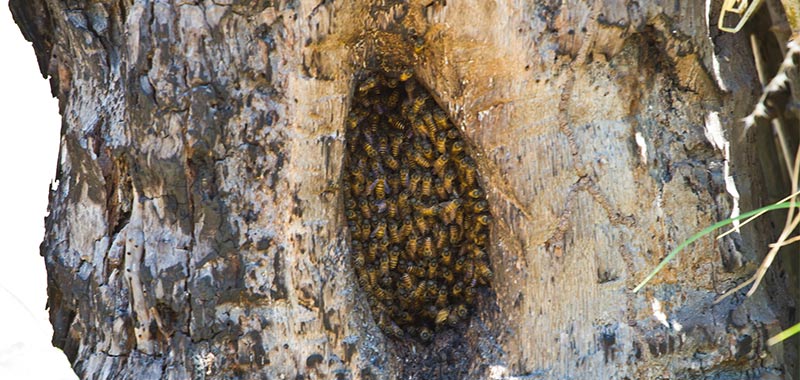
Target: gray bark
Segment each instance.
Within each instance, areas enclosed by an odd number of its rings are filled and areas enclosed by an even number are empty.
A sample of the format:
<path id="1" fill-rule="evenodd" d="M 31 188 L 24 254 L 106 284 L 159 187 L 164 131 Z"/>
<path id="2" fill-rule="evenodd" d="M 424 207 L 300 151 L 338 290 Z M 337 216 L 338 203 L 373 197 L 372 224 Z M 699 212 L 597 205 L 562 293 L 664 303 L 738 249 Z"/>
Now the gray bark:
<path id="1" fill-rule="evenodd" d="M 658 378 L 790 378 L 796 356 L 791 345 L 767 349 L 764 341 L 791 321 L 793 306 L 778 275 L 748 299 L 739 293 L 714 306 L 711 301 L 752 274 L 775 230 L 765 221 L 723 241 L 701 240 L 638 294 L 630 291 L 672 248 L 701 228 L 729 216 L 734 206 L 725 171 L 730 167 L 743 211 L 756 208 L 782 195 L 769 160 L 770 132 L 761 128 L 738 140 L 738 120 L 748 114 L 760 91 L 746 34 L 721 34 L 714 27 L 720 2 L 686 1 L 575 2 L 361 1 L 104 1 L 10 0 L 16 22 L 33 43 L 43 75 L 49 75 L 63 115 L 62 145 L 42 250 L 48 270 L 48 292 L 54 344 L 62 348 L 80 377 L 90 379 L 273 379 Z M 438 334 L 431 345 L 386 337 L 378 328 L 352 270 L 340 185 L 345 144 L 345 121 L 356 78 L 376 56 L 387 65 L 409 65 L 461 131 L 477 164 L 493 216 L 490 256 L 494 279 L 490 291 L 482 292 L 468 326 Z M 730 155 L 707 138 L 717 116 L 730 143 Z M 666 325 L 653 316 L 656 301 L 666 316 Z"/>

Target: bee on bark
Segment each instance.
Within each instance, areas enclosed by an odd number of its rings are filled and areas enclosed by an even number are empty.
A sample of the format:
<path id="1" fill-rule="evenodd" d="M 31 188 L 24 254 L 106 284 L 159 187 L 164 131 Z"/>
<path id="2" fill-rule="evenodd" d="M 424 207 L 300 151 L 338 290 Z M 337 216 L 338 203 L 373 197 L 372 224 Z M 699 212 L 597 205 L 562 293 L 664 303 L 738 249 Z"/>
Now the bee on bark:
<path id="1" fill-rule="evenodd" d="M 483 226 L 487 226 L 491 221 L 491 217 L 487 214 L 482 214 L 475 217 L 475 221 L 479 224 Z"/>
<path id="2" fill-rule="evenodd" d="M 488 202 L 482 200 L 474 203 L 472 208 L 473 212 L 477 214 L 487 210 L 488 206 Z"/>

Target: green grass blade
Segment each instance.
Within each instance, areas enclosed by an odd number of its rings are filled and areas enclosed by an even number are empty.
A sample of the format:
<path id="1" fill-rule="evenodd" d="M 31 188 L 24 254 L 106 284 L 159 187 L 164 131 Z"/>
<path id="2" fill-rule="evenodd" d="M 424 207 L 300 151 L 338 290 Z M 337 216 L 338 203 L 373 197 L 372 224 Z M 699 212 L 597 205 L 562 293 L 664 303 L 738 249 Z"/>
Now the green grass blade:
<path id="1" fill-rule="evenodd" d="M 633 290 L 634 293 L 638 292 L 644 286 L 657 274 L 682 250 L 697 240 L 719 228 L 732 223 L 738 220 L 744 219 L 762 212 L 793 207 L 800 207 L 800 203 L 794 202 L 783 202 L 772 204 L 740 215 L 734 218 L 729 218 L 716 223 L 691 236 L 690 238 L 679 245 L 668 254 L 644 280 L 637 286 Z"/>
<path id="2" fill-rule="evenodd" d="M 766 343 L 770 346 L 779 343 L 788 338 L 800 332 L 800 323 L 793 326 L 770 338 Z"/>

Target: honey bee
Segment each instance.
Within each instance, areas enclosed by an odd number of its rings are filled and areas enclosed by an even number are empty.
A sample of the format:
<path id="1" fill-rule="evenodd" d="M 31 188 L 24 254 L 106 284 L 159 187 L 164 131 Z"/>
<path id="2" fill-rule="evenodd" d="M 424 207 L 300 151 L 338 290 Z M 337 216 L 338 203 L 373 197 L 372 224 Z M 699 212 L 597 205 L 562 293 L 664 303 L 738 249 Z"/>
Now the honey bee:
<path id="1" fill-rule="evenodd" d="M 464 151 L 464 144 L 462 141 L 458 140 L 453 142 L 450 148 L 450 153 L 453 157 L 457 156 Z"/>
<path id="2" fill-rule="evenodd" d="M 389 116 L 388 121 L 389 124 L 397 130 L 402 131 L 406 130 L 406 125 L 399 119 L 393 116 Z"/>
<path id="3" fill-rule="evenodd" d="M 359 268 L 363 268 L 366 262 L 365 263 L 365 258 L 362 252 L 354 257 L 354 266 L 358 267 Z"/>
<path id="4" fill-rule="evenodd" d="M 361 231 L 360 235 L 362 240 L 364 240 L 368 239 L 371 232 L 371 228 L 370 223 L 365 223 L 360 226 Z"/>
<path id="5" fill-rule="evenodd" d="M 433 333 L 432 332 L 429 328 L 425 327 L 424 327 L 420 329 L 419 338 L 424 342 L 429 342 L 431 341 L 433 337 Z"/>
<path id="6" fill-rule="evenodd" d="M 434 140 L 436 149 L 439 154 L 445 154 L 446 152 L 446 145 L 447 135 L 445 131 L 439 131 L 436 135 L 436 139 Z"/>
<path id="7" fill-rule="evenodd" d="M 416 265 L 412 267 L 409 267 L 408 272 L 409 273 L 415 277 L 416 277 L 420 278 L 425 276 L 425 269 L 420 266 Z"/>
<path id="8" fill-rule="evenodd" d="M 416 234 L 412 234 L 406 244 L 406 252 L 411 260 L 416 260 L 416 254 L 418 247 L 418 243 Z"/>
<path id="9" fill-rule="evenodd" d="M 483 261 L 477 261 L 475 270 L 479 278 L 480 279 L 484 279 L 488 281 L 492 279 L 493 277 L 493 273 L 490 268 L 489 270 L 487 263 Z"/>
<path id="10" fill-rule="evenodd" d="M 423 136 L 427 136 L 428 134 L 428 128 L 424 122 L 420 120 L 415 120 L 412 124 L 414 131 L 418 134 Z"/>
<path id="11" fill-rule="evenodd" d="M 389 245 L 390 244 L 388 239 L 384 236 L 380 241 L 379 243 L 379 247 L 381 252 L 387 252 Z"/>
<path id="12" fill-rule="evenodd" d="M 479 224 L 485 226 L 487 226 L 491 221 L 491 216 L 487 214 L 482 214 L 475 217 L 475 221 Z"/>
<path id="13" fill-rule="evenodd" d="M 400 156 L 400 150 L 403 143 L 403 139 L 402 135 L 397 135 L 391 139 L 390 148 L 390 152 L 392 156 L 396 158 Z"/>
<path id="14" fill-rule="evenodd" d="M 359 207 L 361 211 L 363 219 L 369 219 L 373 216 L 372 215 L 371 209 L 367 200 L 362 198 L 359 202 Z"/>
<path id="15" fill-rule="evenodd" d="M 452 193 L 454 189 L 453 185 L 454 181 L 456 178 L 456 174 L 451 170 L 447 170 L 443 178 L 443 184 L 442 184 L 446 192 L 451 193 Z"/>
<path id="16" fill-rule="evenodd" d="M 390 250 L 389 255 L 389 268 L 393 270 L 397 267 L 399 259 L 400 253 L 399 248 L 395 247 L 394 247 Z"/>
<path id="17" fill-rule="evenodd" d="M 428 98 L 427 96 L 419 96 L 413 100 L 413 104 L 411 110 L 413 114 L 418 115 L 425 104 L 427 102 Z"/>
<path id="18" fill-rule="evenodd" d="M 368 273 L 362 270 L 364 269 L 358 269 L 360 267 L 357 267 L 357 269 L 360 273 L 358 275 L 358 282 L 361 287 L 365 289 L 370 285 Z"/>
<path id="19" fill-rule="evenodd" d="M 376 87 L 378 83 L 377 79 L 374 77 L 367 77 L 361 84 L 358 89 L 358 93 L 363 96 L 364 95 L 368 92 Z"/>
<path id="20" fill-rule="evenodd" d="M 379 286 L 378 279 L 379 275 L 378 268 L 376 267 L 371 267 L 367 270 L 367 274 L 368 274 L 371 287 L 375 287 Z"/>
<path id="21" fill-rule="evenodd" d="M 448 195 L 446 190 L 443 185 L 441 178 L 435 178 L 434 180 L 433 187 L 436 194 L 439 200 L 444 200 L 448 198 Z"/>
<path id="22" fill-rule="evenodd" d="M 462 293 L 464 288 L 464 284 L 460 281 L 459 280 L 451 289 L 451 294 L 455 297 L 459 297 Z"/>
<path id="23" fill-rule="evenodd" d="M 464 269 L 465 263 L 465 259 L 463 256 L 456 259 L 454 266 L 454 268 L 453 268 L 456 273 L 462 273 Z"/>
<path id="24" fill-rule="evenodd" d="M 460 304 L 456 307 L 455 312 L 458 317 L 462 319 L 466 319 L 468 315 L 468 310 L 465 304 Z"/>
<path id="25" fill-rule="evenodd" d="M 404 273 L 401 277 L 401 283 L 405 288 L 410 289 L 414 287 L 414 280 L 411 274 L 407 273 Z"/>
<path id="26" fill-rule="evenodd" d="M 449 268 L 445 268 L 442 272 L 442 277 L 448 285 L 451 285 L 454 281 L 454 276 L 452 272 Z"/>
<path id="27" fill-rule="evenodd" d="M 466 193 L 469 197 L 475 199 L 479 199 L 483 197 L 484 196 L 484 192 L 479 188 L 473 188 Z"/>
<path id="28" fill-rule="evenodd" d="M 382 175 L 377 178 L 373 184 L 375 196 L 380 200 L 385 199 L 386 195 L 386 177 Z"/>
<path id="29" fill-rule="evenodd" d="M 358 217 L 358 212 L 353 209 L 348 209 L 345 214 L 348 221 L 353 221 L 357 219 Z"/>
<path id="30" fill-rule="evenodd" d="M 428 226 L 427 222 L 423 216 L 418 214 L 414 216 L 414 221 L 416 225 L 419 232 L 425 234 L 428 230 Z"/>
<path id="31" fill-rule="evenodd" d="M 385 238 L 384 237 L 386 233 L 387 225 L 385 220 L 380 220 L 376 225 L 376 226 L 371 235 L 371 237 L 372 237 L 379 239 Z"/>
<path id="32" fill-rule="evenodd" d="M 427 217 L 432 217 L 438 214 L 439 212 L 439 206 L 437 205 L 425 206 L 418 204 L 416 205 L 415 206 L 415 210 L 421 215 Z M 423 186 L 424 188 L 424 183 Z"/>
<path id="33" fill-rule="evenodd" d="M 389 269 L 390 265 L 388 256 L 382 256 L 379 264 L 380 274 L 383 276 L 389 276 Z"/>
<path id="34" fill-rule="evenodd" d="M 395 221 L 391 221 L 388 226 L 387 230 L 390 238 L 390 242 L 393 244 L 398 244 L 401 242 L 402 238 L 400 232 L 400 228 Z"/>
<path id="35" fill-rule="evenodd" d="M 423 244 L 423 251 L 430 251 L 432 255 L 433 249 L 433 241 L 431 237 L 429 236 L 425 238 Z M 431 257 L 429 256 L 425 255 L 427 256 L 425 257 Z"/>
<path id="36" fill-rule="evenodd" d="M 436 276 L 438 268 L 438 262 L 434 260 L 430 260 L 428 264 L 427 273 L 427 277 L 428 279 L 432 279 L 436 278 Z"/>
<path id="37" fill-rule="evenodd" d="M 443 248 L 440 254 L 440 259 L 442 264 L 448 266 L 450 265 L 452 259 L 452 255 L 450 249 L 448 248 Z"/>
<path id="38" fill-rule="evenodd" d="M 423 153 L 417 150 L 412 153 L 410 159 L 418 166 L 426 169 L 431 167 L 431 163 L 429 162 L 427 158 L 424 157 Z"/>
<path id="39" fill-rule="evenodd" d="M 421 192 L 423 196 L 427 197 L 431 195 L 432 183 L 433 180 L 430 174 L 431 173 L 425 173 L 425 174 L 422 179 L 422 181 Z"/>
<path id="40" fill-rule="evenodd" d="M 413 76 L 413 70 L 409 68 L 408 69 L 404 69 L 400 74 L 398 79 L 402 82 L 405 82 Z"/>
<path id="41" fill-rule="evenodd" d="M 459 197 L 448 202 L 444 202 L 441 207 L 440 215 L 445 223 L 451 223 L 455 219 L 457 211 L 461 206 L 463 202 Z"/>
<path id="42" fill-rule="evenodd" d="M 442 154 L 434 161 L 433 165 L 433 169 L 436 174 L 441 176 L 446 166 L 449 161 L 449 155 L 445 153 L 446 154 Z"/>
<path id="43" fill-rule="evenodd" d="M 399 169 L 400 165 L 399 161 L 393 157 L 388 155 L 384 157 L 384 161 L 386 165 L 386 166 L 395 171 Z"/>
<path id="44" fill-rule="evenodd" d="M 403 238 L 408 237 L 411 233 L 413 229 L 413 223 L 411 218 L 407 216 L 403 219 L 403 224 L 400 229 L 400 234 L 401 238 Z"/>
<path id="45" fill-rule="evenodd" d="M 482 200 L 474 203 L 472 208 L 474 213 L 480 213 L 484 211 L 488 208 L 488 202 Z"/>
<path id="46" fill-rule="evenodd" d="M 448 318 L 450 313 L 449 308 L 444 308 L 440 309 L 437 314 L 435 319 L 435 323 L 436 325 L 440 325 L 446 322 Z"/>
<path id="47" fill-rule="evenodd" d="M 448 229 L 449 241 L 451 245 L 455 245 L 458 244 L 461 240 L 461 228 L 456 224 L 449 224 Z"/>
<path id="48" fill-rule="evenodd" d="M 374 262 L 376 260 L 379 247 L 377 240 L 373 239 L 371 239 L 368 246 L 366 259 L 370 263 Z"/>
<path id="49" fill-rule="evenodd" d="M 474 271 L 475 267 L 473 263 L 470 261 L 466 261 L 464 265 L 464 279 L 468 281 L 473 279 L 474 277 Z"/>
<path id="50" fill-rule="evenodd" d="M 470 249 L 470 257 L 475 260 L 479 260 L 483 259 L 487 255 L 485 250 L 476 245 L 472 245 Z"/>
<path id="51" fill-rule="evenodd" d="M 436 306 L 439 307 L 443 307 L 447 305 L 447 301 L 448 293 L 447 289 L 445 287 L 441 287 L 437 296 L 436 301 Z M 437 321 L 438 319 L 439 315 L 437 313 Z M 437 322 L 438 325 L 441 322 Z"/>
<path id="52" fill-rule="evenodd" d="M 435 225 L 436 229 L 434 231 L 434 235 L 436 239 L 436 245 L 435 243 L 436 248 L 442 250 L 440 249 L 446 248 L 445 246 L 448 242 L 448 234 L 446 230 L 442 228 L 438 225 Z"/>
<path id="53" fill-rule="evenodd" d="M 350 185 L 351 193 L 354 194 L 359 194 L 363 192 L 363 183 L 361 182 L 351 182 Z"/>
<path id="54" fill-rule="evenodd" d="M 389 297 L 387 293 L 383 288 L 379 287 L 376 287 L 372 289 L 373 293 L 378 300 L 385 300 Z"/>
<path id="55" fill-rule="evenodd" d="M 411 174 L 409 181 L 409 183 L 408 190 L 412 193 L 416 192 L 416 189 L 419 183 L 422 179 L 422 175 L 418 172 L 415 171 L 415 172 Z"/>
<path id="56" fill-rule="evenodd" d="M 364 141 L 363 144 L 364 151 L 365 151 L 367 155 L 371 158 L 373 158 L 377 157 L 378 153 L 378 152 L 372 144 L 367 141 Z"/>
<path id="57" fill-rule="evenodd" d="M 433 113 L 433 117 L 434 121 L 439 128 L 443 130 L 448 128 L 447 127 L 447 123 L 448 123 L 447 117 L 441 109 L 435 109 Z"/>
<path id="58" fill-rule="evenodd" d="M 386 100 L 386 103 L 389 108 L 394 108 L 398 105 L 400 98 L 400 93 L 396 91 L 392 91 L 389 95 Z"/>
<path id="59" fill-rule="evenodd" d="M 474 300 L 475 295 L 476 297 L 477 292 L 476 288 L 473 286 L 468 286 L 464 291 L 464 300 L 468 303 L 472 303 Z"/>
<path id="60" fill-rule="evenodd" d="M 421 300 L 424 296 L 426 292 L 426 283 L 425 281 L 421 281 L 412 293 L 411 297 L 416 300 Z"/>

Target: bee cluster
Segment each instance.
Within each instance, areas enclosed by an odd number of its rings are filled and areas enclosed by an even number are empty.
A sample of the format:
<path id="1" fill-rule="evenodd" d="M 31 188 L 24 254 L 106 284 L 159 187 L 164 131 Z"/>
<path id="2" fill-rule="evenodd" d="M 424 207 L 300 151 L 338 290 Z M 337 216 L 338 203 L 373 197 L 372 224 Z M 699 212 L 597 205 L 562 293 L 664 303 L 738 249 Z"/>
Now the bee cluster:
<path id="1" fill-rule="evenodd" d="M 378 324 L 385 333 L 398 338 L 408 335 L 430 342 L 434 331 L 466 319 L 476 294 L 476 287 L 489 284 L 492 277 L 486 250 L 490 217 L 484 192 L 478 183 L 475 162 L 465 151 L 465 142 L 444 113 L 412 76 L 409 70 L 394 75 L 383 73 L 369 76 L 358 85 L 346 123 L 347 150 L 344 179 L 346 216 L 350 232 L 353 263 L 359 284 L 367 293 L 369 303 Z"/>

